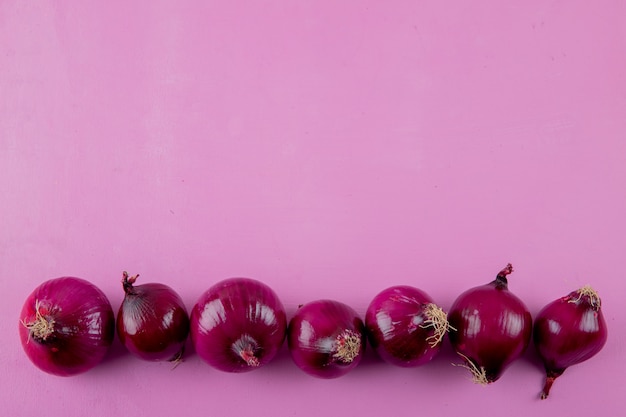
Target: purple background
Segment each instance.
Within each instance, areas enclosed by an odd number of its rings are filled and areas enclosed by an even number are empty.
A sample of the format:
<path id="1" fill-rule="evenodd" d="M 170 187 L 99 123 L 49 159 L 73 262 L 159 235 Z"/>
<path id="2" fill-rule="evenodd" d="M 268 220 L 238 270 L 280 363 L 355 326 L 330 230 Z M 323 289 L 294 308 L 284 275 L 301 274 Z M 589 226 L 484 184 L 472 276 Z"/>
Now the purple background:
<path id="1" fill-rule="evenodd" d="M 625 406 L 626 382 L 623 250 L 626 246 L 626 2 L 618 1 L 435 2 L 409 1 L 109 2 L 1 1 L 0 6 L 0 318 L 0 404 L 3 415 L 98 416 L 127 415 L 259 415 L 278 416 L 359 415 L 570 416 L 615 415 Z M 492 386 L 474 386 L 448 344 L 434 362 L 413 370 L 384 365 L 370 350 L 362 364 L 346 377 L 328 381 L 311 378 L 295 368 L 285 346 L 275 361 L 254 373 L 231 375 L 212 370 L 193 353 L 174 371 L 169 363 L 145 363 L 124 352 L 118 341 L 103 364 L 76 378 L 56 378 L 38 371 L 25 357 L 16 334 L 23 299 L 44 280 L 63 275 L 82 276 L 102 288 L 116 311 L 122 299 L 121 270 L 142 274 L 141 282 L 160 281 L 177 289 L 190 309 L 203 291 L 223 277 L 250 276 L 273 286 L 292 315 L 298 304 L 320 298 L 333 298 L 351 305 L 362 314 L 378 291 L 395 284 L 415 285 L 428 293 L 446 310 L 465 289 L 488 282 L 509 261 L 516 267 L 509 285 L 535 315 L 543 305 L 589 282 L 601 294 L 610 335 L 607 345 L 597 357 L 566 372 L 556 383 L 549 401 L 537 400 L 544 374 L 532 349 Z"/>

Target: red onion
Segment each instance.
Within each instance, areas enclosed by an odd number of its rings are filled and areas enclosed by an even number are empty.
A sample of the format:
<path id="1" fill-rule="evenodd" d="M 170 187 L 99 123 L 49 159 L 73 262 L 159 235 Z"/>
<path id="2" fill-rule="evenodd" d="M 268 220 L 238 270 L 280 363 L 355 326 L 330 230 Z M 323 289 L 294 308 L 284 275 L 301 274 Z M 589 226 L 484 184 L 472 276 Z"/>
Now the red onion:
<path id="1" fill-rule="evenodd" d="M 362 321 L 354 310 L 345 304 L 331 300 L 317 300 L 301 306 L 290 321 L 288 333 L 288 344 L 293 360 L 298 367 L 310 375 L 322 378 L 334 378 L 344 375 L 358 365 L 364 352 L 365 346 L 365 329 Z"/>
<path id="2" fill-rule="evenodd" d="M 534 343 L 545 367 L 546 373 L 546 380 L 541 396 L 542 400 L 547 398 L 553 383 L 568 367 L 587 360 L 597 354 L 605 345 L 607 338 L 607 328 L 601 309 L 601 301 L 596 291 L 588 286 L 582 288 L 554 301 L 546 306 L 539 312 L 534 325 Z"/>
<path id="3" fill-rule="evenodd" d="M 368 338 L 372 346 L 381 358 L 387 362 L 402 367 L 412 367 L 424 364 L 432 359 L 440 349 L 442 340 L 449 328 L 446 314 L 425 292 L 410 286 L 393 286 L 379 293 L 372 301 L 367 310 L 365 320 Z"/>
<path id="4" fill-rule="evenodd" d="M 262 282 L 247 278 L 230 278 L 222 281 L 209 288 L 199 299 L 191 311 L 191 336 L 196 351 L 201 358 L 212 366 L 220 370 L 230 372 L 243 372 L 256 369 L 270 361 L 276 355 L 284 340 L 286 332 L 286 314 L 283 305 L 273 290 Z"/>
<path id="5" fill-rule="evenodd" d="M 20 316 L 19 332 L 23 349 L 31 361 L 42 371 L 59 376 L 71 376 L 87 371 L 99 363 L 105 356 L 112 343 L 114 335 L 114 315 L 108 299 L 102 291 L 86 280 L 72 277 L 61 277 L 44 282 L 29 295 L 24 304 Z"/>
<path id="6" fill-rule="evenodd" d="M 505 368 L 522 355 L 529 344 L 532 330 L 532 319 L 529 311 L 522 301 L 508 290 L 507 276 L 514 270 L 509 263 L 491 283 L 470 289 L 459 296 L 451 308 L 449 315 L 449 324 L 457 330 L 448 334 L 455 350 L 465 361 L 465 367 L 472 372 L 474 382 L 484 384 L 495 382 L 501 375 Z"/>
<path id="7" fill-rule="evenodd" d="M 133 355 L 146 360 L 159 361 L 163 360 L 176 361 L 181 360 L 184 350 L 185 342 L 189 332 L 189 318 L 183 302 L 179 295 L 170 287 L 159 283 L 149 283 L 135 286 L 134 284 L 139 275 L 129 277 L 128 273 L 124 271 L 122 280 L 125 296 L 117 315 L 117 332 L 121 342 Z"/>

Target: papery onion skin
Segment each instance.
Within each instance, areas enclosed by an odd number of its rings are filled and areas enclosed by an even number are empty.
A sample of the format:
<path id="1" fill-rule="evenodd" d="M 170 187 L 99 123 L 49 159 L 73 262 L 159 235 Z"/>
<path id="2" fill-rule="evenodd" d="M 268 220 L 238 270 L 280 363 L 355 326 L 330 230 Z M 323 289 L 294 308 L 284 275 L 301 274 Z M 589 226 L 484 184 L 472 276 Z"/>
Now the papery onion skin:
<path id="1" fill-rule="evenodd" d="M 294 363 L 307 374 L 317 377 L 327 379 L 336 378 L 346 374 L 360 363 L 365 349 L 366 340 L 364 323 L 355 311 L 344 303 L 332 300 L 318 300 L 306 304 L 300 307 L 290 321 L 288 332 L 288 345 Z"/>
<path id="2" fill-rule="evenodd" d="M 400 285 L 385 289 L 375 296 L 368 307 L 365 318 L 368 339 L 370 344 L 381 358 L 388 363 L 402 367 L 413 367 L 422 365 L 432 360 L 440 350 L 443 338 L 449 326 L 447 322 L 445 313 L 435 304 L 430 296 L 420 289 L 410 286 Z"/>
<path id="3" fill-rule="evenodd" d="M 495 280 L 485 285 L 472 288 L 464 292 L 455 300 L 448 315 L 450 326 L 457 330 L 449 332 L 449 337 L 454 349 L 466 362 L 465 367 L 472 371 L 475 383 L 486 384 L 494 382 L 500 378 L 504 370 L 524 353 L 530 342 L 532 331 L 532 317 L 527 307 L 519 298 L 509 291 L 507 277 L 514 269 L 509 263 L 497 276 Z"/>
<path id="4" fill-rule="evenodd" d="M 185 345 L 189 331 L 189 318 L 183 300 L 171 287 L 160 283 L 149 283 L 138 285 L 133 285 L 138 276 L 129 277 L 125 271 L 122 280 L 125 296 L 118 312 L 116 324 L 118 336 L 121 342 L 131 354 L 142 359 L 152 361 L 177 361 L 182 359 Z"/>
<path id="5" fill-rule="evenodd" d="M 27 298 L 21 311 L 19 325 L 19 333 L 23 349 L 29 358 L 38 368 L 47 373 L 59 376 L 72 376 L 88 371 L 101 362 L 106 355 L 112 343 L 115 331 L 114 314 L 109 301 L 104 293 L 97 287 L 88 281 L 81 278 L 71 277 L 61 277 L 46 281 L 37 287 Z"/>
<path id="6" fill-rule="evenodd" d="M 554 301 L 545 306 L 536 316 L 533 332 L 533 341 L 537 351 L 543 362 L 546 372 L 546 382 L 540 395 L 541 399 L 546 399 L 554 382 L 568 367 L 585 361 L 596 355 L 605 345 L 608 335 L 607 325 L 602 312 L 600 299 L 591 287 L 586 286 Z"/>
<path id="7" fill-rule="evenodd" d="M 191 336 L 196 353 L 210 365 L 219 370 L 227 372 L 245 372 L 255 370 L 271 361 L 275 356 L 284 341 L 287 327 L 286 313 L 282 303 L 274 291 L 267 285 L 257 280 L 248 278 L 229 278 L 214 285 L 201 295 L 191 312 Z"/>

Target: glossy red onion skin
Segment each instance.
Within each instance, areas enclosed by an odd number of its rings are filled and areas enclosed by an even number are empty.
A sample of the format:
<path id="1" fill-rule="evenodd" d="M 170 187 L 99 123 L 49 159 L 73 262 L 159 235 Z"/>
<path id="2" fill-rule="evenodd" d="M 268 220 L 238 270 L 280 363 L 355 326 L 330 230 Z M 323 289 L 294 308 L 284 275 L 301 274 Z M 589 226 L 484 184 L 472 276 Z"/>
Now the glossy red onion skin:
<path id="1" fill-rule="evenodd" d="M 606 323 L 601 308 L 597 305 L 592 305 L 588 296 L 580 297 L 578 291 L 574 291 L 566 296 L 558 299 L 545 306 L 538 314 L 535 320 L 533 331 L 533 341 L 536 349 L 543 362 L 548 379 L 552 379 L 542 394 L 542 398 L 547 398 L 552 382 L 559 376 L 569 367 L 587 360 L 596 355 L 604 346 L 607 340 L 608 334 Z"/>
<path id="2" fill-rule="evenodd" d="M 270 362 L 275 356 L 285 339 L 287 324 L 285 309 L 275 292 L 266 284 L 250 278 L 230 278 L 217 283 L 202 294 L 191 313 L 191 336 L 196 352 L 203 360 L 216 369 L 227 372 L 245 372 L 254 370 Z M 246 361 L 240 353 L 245 351 L 250 346 L 251 362 Z"/>
<path id="3" fill-rule="evenodd" d="M 434 358 L 441 348 L 441 342 L 433 347 L 427 339 L 433 335 L 432 329 L 422 327 L 427 319 L 424 310 L 425 306 L 433 303 L 431 297 L 419 289 L 409 286 L 395 286 L 386 289 L 379 293 L 372 301 L 368 307 L 365 318 L 365 323 L 370 344 L 381 358 L 388 363 L 402 367 L 413 367 L 425 364 Z"/>
<path id="4" fill-rule="evenodd" d="M 476 366 L 485 368 L 487 382 L 492 383 L 499 379 L 505 369 L 524 353 L 530 341 L 532 330 L 532 317 L 526 306 L 519 298 L 509 291 L 506 277 L 499 276 L 495 280 L 488 284 L 470 289 L 461 294 L 452 305 L 448 317 L 450 326 L 457 330 L 449 332 L 449 337 L 454 349 L 467 358 Z"/>
<path id="5" fill-rule="evenodd" d="M 59 376 L 72 376 L 88 371 L 101 362 L 106 355 L 113 341 L 115 329 L 113 310 L 108 299 L 100 289 L 84 279 L 72 277 L 62 277 L 46 281 L 36 288 L 26 299 L 20 314 L 19 333 L 23 349 L 31 361 L 42 371 Z M 44 340 L 40 340 L 24 325 L 35 322 L 37 314 L 37 304 L 39 304 L 39 313 L 47 320 L 54 319 L 54 331 Z"/>
<path id="6" fill-rule="evenodd" d="M 135 285 L 128 289 L 118 312 L 116 325 L 118 336 L 121 342 L 131 354 L 145 360 L 154 361 L 177 360 L 181 358 L 189 331 L 189 318 L 181 297 L 171 287 L 158 283 L 146 283 L 148 284 Z"/>
<path id="7" fill-rule="evenodd" d="M 365 349 L 366 340 L 364 323 L 353 309 L 345 304 L 334 300 L 318 300 L 306 304 L 300 307 L 290 321 L 288 332 L 288 345 L 294 363 L 302 370 L 308 374 L 319 378 L 328 379 L 336 378 L 346 374 L 360 363 Z M 333 342 L 346 330 L 358 335 L 360 342 L 358 353 L 349 364 L 333 357 L 331 346 Z"/>

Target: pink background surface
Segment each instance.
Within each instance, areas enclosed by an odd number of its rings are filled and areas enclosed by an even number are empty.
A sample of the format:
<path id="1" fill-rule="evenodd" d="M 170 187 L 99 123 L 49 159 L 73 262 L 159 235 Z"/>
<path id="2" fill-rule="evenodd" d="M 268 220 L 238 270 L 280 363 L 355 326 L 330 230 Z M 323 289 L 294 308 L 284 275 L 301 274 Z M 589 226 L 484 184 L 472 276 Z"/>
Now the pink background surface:
<path id="1" fill-rule="evenodd" d="M 12 1 L 0 1 L 0 331 L 0 414 L 9 416 L 218 415 L 314 416 L 323 415 L 462 415 L 466 416 L 617 415 L 624 410 L 626 393 L 623 302 L 626 287 L 623 269 L 626 228 L 626 5 L 624 1 L 529 1 L 506 5 L 496 1 L 445 3 L 432 1 L 254 2 L 157 2 L 147 5 Z M 23 354 L 17 335 L 18 315 L 25 297 L 43 280 L 68 274 L 89 279 L 108 295 L 116 311 L 122 299 L 121 270 L 142 274 L 143 282 L 160 281 L 177 289 L 190 309 L 202 291 L 223 278 L 248 275 L 272 285 L 292 315 L 297 305 L 320 297 L 346 301 L 362 314 L 376 293 L 393 284 L 408 284 L 422 288 L 447 310 L 462 290 L 488 282 L 509 260 L 516 268 L 510 286 L 535 314 L 547 303 L 589 282 L 601 293 L 610 334 L 606 347 L 595 359 L 568 370 L 556 383 L 549 401 L 537 400 L 544 374 L 532 349 L 490 387 L 473 386 L 448 345 L 432 363 L 417 369 L 398 369 L 380 362 L 371 350 L 359 368 L 339 380 L 315 380 L 296 369 L 285 347 L 273 363 L 253 373 L 232 375 L 213 370 L 192 352 L 179 368 L 134 359 L 117 342 L 105 362 L 88 373 L 72 378 L 56 378 L 38 371 Z"/>

